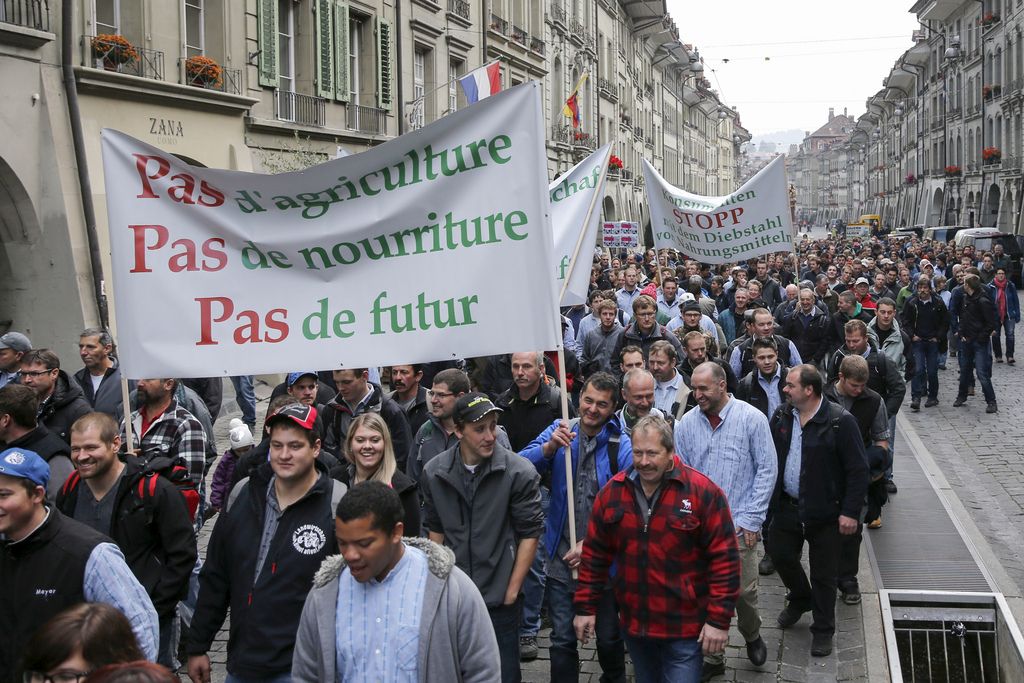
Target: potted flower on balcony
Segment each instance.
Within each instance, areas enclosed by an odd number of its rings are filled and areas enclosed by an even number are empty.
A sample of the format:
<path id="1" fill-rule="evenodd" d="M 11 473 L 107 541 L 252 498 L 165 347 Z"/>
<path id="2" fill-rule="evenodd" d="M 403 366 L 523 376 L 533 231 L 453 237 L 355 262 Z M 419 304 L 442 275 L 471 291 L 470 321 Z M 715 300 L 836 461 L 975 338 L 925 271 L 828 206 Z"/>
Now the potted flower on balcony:
<path id="1" fill-rule="evenodd" d="M 988 27 L 993 25 L 999 22 L 1000 18 L 999 14 L 995 12 L 990 11 L 990 12 L 985 13 L 982 20 L 983 26 Z"/>
<path id="2" fill-rule="evenodd" d="M 624 165 L 622 161 L 619 157 L 615 155 L 611 155 L 608 166 L 610 171 L 619 171 L 623 169 Z"/>
<path id="3" fill-rule="evenodd" d="M 954 165 L 949 165 L 944 167 L 945 175 L 948 177 L 958 177 L 962 175 L 962 170 L 960 166 Z"/>
<path id="4" fill-rule="evenodd" d="M 205 56 L 200 55 L 188 58 L 185 62 L 185 68 L 188 84 L 206 88 L 219 86 L 222 82 L 222 75 L 223 71 L 220 65 L 214 60 Z"/>
<path id="5" fill-rule="evenodd" d="M 982 89 L 983 97 L 986 101 L 987 100 L 991 99 L 992 95 L 992 87 L 988 85 L 984 85 Z"/>
<path id="6" fill-rule="evenodd" d="M 102 63 L 104 68 L 115 72 L 120 65 L 134 63 L 139 56 L 137 51 L 127 39 L 117 34 L 101 34 L 92 38 L 91 43 L 94 58 Z"/>
<path id="7" fill-rule="evenodd" d="M 985 163 L 990 164 L 998 163 L 1001 158 L 1001 150 L 996 147 L 987 147 L 983 149 L 983 159 Z"/>
<path id="8" fill-rule="evenodd" d="M 917 179 L 915 175 L 911 173 L 906 176 L 905 180 L 905 184 L 909 186 L 917 184 Z"/>

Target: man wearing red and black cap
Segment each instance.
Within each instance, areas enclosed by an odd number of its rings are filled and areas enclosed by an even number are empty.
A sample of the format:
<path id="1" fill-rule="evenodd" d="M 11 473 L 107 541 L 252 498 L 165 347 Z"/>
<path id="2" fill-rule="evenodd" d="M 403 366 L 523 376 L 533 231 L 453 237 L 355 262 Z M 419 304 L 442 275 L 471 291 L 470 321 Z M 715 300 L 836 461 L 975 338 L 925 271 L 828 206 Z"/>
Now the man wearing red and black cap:
<path id="1" fill-rule="evenodd" d="M 310 405 L 288 405 L 267 419 L 271 458 L 233 490 L 223 514 L 219 515 L 209 543 L 207 558 L 200 575 L 199 594 L 186 648 L 189 655 L 188 674 L 194 683 L 206 683 L 211 680 L 208 652 L 230 606 L 231 620 L 226 668 L 231 676 L 246 680 L 275 680 L 290 673 L 293 647 L 303 604 L 322 560 L 337 551 L 334 529 L 334 507 L 344 491 L 344 485 L 332 479 L 318 458 L 322 442 L 316 427 L 317 411 Z"/>

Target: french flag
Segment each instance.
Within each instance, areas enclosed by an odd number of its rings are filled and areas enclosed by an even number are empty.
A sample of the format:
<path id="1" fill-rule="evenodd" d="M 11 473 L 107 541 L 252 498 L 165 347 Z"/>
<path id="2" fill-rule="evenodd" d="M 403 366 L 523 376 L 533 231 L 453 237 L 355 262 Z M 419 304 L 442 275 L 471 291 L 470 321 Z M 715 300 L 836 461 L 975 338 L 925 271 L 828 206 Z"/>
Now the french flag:
<path id="1" fill-rule="evenodd" d="M 469 104 L 472 104 L 480 100 L 500 92 L 501 84 L 500 61 L 495 61 L 484 66 L 478 68 L 458 79 Z"/>

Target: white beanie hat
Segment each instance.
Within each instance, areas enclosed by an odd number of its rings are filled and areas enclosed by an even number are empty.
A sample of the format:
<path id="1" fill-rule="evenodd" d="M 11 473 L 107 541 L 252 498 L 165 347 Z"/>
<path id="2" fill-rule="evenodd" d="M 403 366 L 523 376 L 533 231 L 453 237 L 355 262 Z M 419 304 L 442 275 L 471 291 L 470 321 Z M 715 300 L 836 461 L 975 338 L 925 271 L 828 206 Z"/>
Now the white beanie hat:
<path id="1" fill-rule="evenodd" d="M 233 418 L 230 423 L 229 439 L 231 448 L 235 449 L 253 445 L 254 441 L 253 436 L 249 428 L 238 418 Z"/>

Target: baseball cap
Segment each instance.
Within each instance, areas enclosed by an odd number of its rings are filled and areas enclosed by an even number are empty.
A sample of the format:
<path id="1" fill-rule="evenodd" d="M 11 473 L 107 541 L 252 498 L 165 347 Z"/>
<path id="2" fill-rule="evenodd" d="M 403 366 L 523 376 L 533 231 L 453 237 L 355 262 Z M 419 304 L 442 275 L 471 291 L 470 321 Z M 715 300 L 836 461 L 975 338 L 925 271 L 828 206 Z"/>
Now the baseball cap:
<path id="1" fill-rule="evenodd" d="M 680 300 L 685 303 L 686 302 L 690 302 L 695 301 L 694 295 L 688 292 L 684 292 L 679 295 Z"/>
<path id="2" fill-rule="evenodd" d="M 684 313 L 693 311 L 696 312 L 702 312 L 699 304 L 691 299 L 682 306 L 682 310 Z"/>
<path id="3" fill-rule="evenodd" d="M 254 441 L 253 436 L 249 428 L 238 418 L 233 418 L 230 423 L 229 440 L 231 449 L 240 448 L 253 445 Z"/>
<path id="4" fill-rule="evenodd" d="M 918 268 L 922 268 L 926 266 L 933 267 L 929 260 L 926 257 L 925 259 L 921 259 L 918 264 Z"/>
<path id="5" fill-rule="evenodd" d="M 315 407 L 299 404 L 290 404 L 267 418 L 265 425 L 269 427 L 280 422 L 290 422 L 295 424 L 306 430 L 314 430 L 317 417 L 317 411 Z"/>
<path id="6" fill-rule="evenodd" d="M 11 477 L 27 479 L 38 486 L 46 487 L 50 477 L 50 467 L 43 458 L 35 452 L 30 450 L 17 448 L 9 448 L 0 453 L 0 474 Z"/>
<path id="7" fill-rule="evenodd" d="M 860 277 L 855 281 L 855 285 L 858 285 L 863 284 L 868 285 L 870 284 L 866 277 Z"/>
<path id="8" fill-rule="evenodd" d="M 491 412 L 502 412 L 502 410 L 496 406 L 486 394 L 479 392 L 473 392 L 460 397 L 457 401 L 454 410 L 454 415 L 457 422 L 464 424 L 478 421 Z"/>
<path id="9" fill-rule="evenodd" d="M 12 331 L 0 336 L 0 349 L 9 348 L 19 352 L 29 352 L 32 348 L 32 344 L 28 337 L 21 333 Z"/>
<path id="10" fill-rule="evenodd" d="M 286 385 L 289 388 L 302 377 L 309 375 L 318 380 L 318 374 L 314 371 L 300 371 L 287 374 Z"/>

